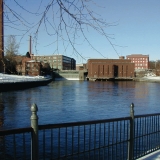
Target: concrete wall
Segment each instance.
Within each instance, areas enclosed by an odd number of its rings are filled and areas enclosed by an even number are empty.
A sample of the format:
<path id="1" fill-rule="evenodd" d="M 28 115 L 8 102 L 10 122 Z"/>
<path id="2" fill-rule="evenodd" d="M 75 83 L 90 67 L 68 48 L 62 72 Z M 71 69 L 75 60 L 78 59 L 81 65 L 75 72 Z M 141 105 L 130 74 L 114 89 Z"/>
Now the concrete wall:
<path id="1" fill-rule="evenodd" d="M 55 80 L 58 79 L 75 80 L 85 80 L 86 74 L 84 74 L 84 71 L 80 71 L 70 70 L 61 70 L 63 71 L 59 71 L 53 72 L 53 76 Z"/>

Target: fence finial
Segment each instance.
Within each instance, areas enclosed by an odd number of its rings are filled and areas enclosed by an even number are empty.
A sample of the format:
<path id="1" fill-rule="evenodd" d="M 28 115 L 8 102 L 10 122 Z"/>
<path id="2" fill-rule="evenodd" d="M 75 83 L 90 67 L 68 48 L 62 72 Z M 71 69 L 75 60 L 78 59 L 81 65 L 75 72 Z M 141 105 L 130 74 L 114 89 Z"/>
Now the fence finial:
<path id="1" fill-rule="evenodd" d="M 31 119 L 32 117 L 33 116 L 35 116 L 38 110 L 38 108 L 36 104 L 34 102 L 31 107 L 31 110 L 32 114 Z"/>
<path id="2" fill-rule="evenodd" d="M 134 103 L 131 103 L 130 110 L 130 115 L 133 119 L 134 115 Z"/>

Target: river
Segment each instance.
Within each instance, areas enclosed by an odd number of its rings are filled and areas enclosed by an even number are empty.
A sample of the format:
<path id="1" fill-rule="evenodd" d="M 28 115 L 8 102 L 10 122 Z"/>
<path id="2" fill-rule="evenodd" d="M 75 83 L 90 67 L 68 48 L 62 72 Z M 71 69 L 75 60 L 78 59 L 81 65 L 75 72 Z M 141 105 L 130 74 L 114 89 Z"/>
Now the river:
<path id="1" fill-rule="evenodd" d="M 105 119 L 129 116 L 130 110 L 130 104 L 133 102 L 135 106 L 135 115 L 141 114 L 156 113 L 160 113 L 160 97 L 159 93 L 160 89 L 160 83 L 140 82 L 127 81 L 113 82 L 108 82 L 75 81 L 54 81 L 48 85 L 24 90 L 6 92 L 0 93 L 0 129 L 27 127 L 30 126 L 30 119 L 31 113 L 30 108 L 33 103 L 36 103 L 38 107 L 39 124 L 48 124 L 66 122 L 81 121 L 90 120 Z"/>

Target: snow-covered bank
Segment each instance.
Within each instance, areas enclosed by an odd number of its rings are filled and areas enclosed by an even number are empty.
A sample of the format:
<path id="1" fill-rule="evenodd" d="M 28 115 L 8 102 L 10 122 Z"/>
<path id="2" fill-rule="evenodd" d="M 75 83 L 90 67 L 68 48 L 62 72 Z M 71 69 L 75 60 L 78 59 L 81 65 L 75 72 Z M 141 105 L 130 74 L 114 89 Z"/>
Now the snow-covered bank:
<path id="1" fill-rule="evenodd" d="M 21 90 L 30 88 L 34 87 L 43 86 L 49 84 L 51 81 L 52 83 L 52 78 L 47 76 L 48 77 L 40 76 L 24 76 L 12 75 L 4 74 L 0 74 L 0 92 L 10 91 L 17 90 Z"/>
<path id="2" fill-rule="evenodd" d="M 136 78 L 133 80 L 138 81 L 142 81 L 155 82 L 160 82 L 160 76 L 156 76 L 156 75 L 152 73 L 148 73 L 150 74 L 147 74 L 143 77 L 140 78 Z"/>
<path id="3" fill-rule="evenodd" d="M 28 81 L 40 81 L 44 80 L 42 81 L 47 80 L 52 78 L 49 76 L 44 77 L 46 76 L 26 76 L 16 75 L 12 75 L 4 74 L 0 73 L 0 83 L 9 82 L 13 82 Z"/>

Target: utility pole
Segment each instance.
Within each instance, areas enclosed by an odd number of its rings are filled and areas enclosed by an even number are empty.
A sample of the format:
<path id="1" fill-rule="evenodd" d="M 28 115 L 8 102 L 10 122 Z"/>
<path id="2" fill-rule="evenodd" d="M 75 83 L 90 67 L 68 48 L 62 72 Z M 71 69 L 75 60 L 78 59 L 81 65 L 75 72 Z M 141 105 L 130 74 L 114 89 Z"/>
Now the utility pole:
<path id="1" fill-rule="evenodd" d="M 3 0 L 0 0 L 0 59 L 1 61 L 0 62 L 2 62 L 4 57 L 4 31 L 3 16 Z M 5 72 L 3 71 L 3 67 L 4 65 L 4 69 L 5 71 L 5 67 L 4 64 L 0 63 L 0 72 Z"/>
<path id="2" fill-rule="evenodd" d="M 3 15 L 3 0 L 0 0 L 0 59 L 4 58 L 4 28 Z"/>

